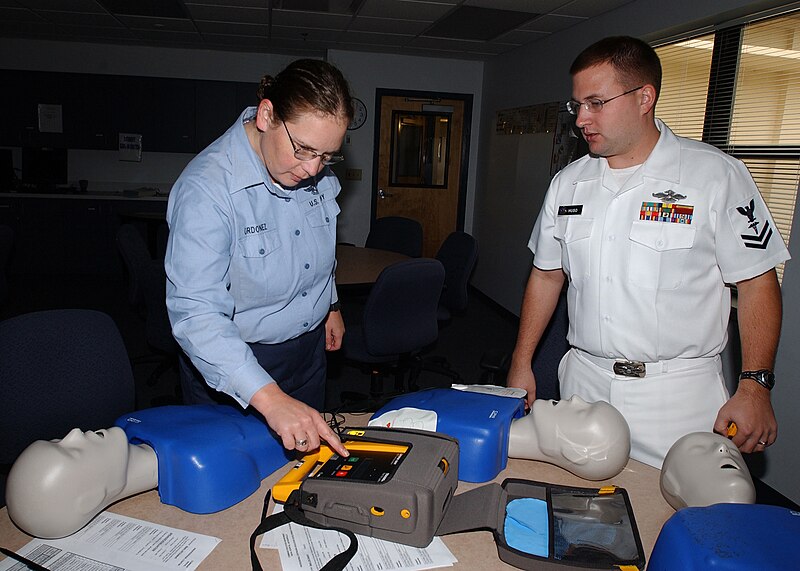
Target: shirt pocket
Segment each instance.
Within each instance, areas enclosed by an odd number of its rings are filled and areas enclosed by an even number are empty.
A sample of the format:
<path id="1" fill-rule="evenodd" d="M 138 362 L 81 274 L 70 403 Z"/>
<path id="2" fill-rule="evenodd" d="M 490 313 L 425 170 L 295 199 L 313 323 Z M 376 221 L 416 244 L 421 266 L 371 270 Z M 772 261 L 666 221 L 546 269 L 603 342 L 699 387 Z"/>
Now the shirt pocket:
<path id="1" fill-rule="evenodd" d="M 554 236 L 561 244 L 562 269 L 571 279 L 576 280 L 584 279 L 590 275 L 591 261 L 591 236 L 595 219 L 585 218 L 564 217 L 557 219 L 554 231 Z"/>
<path id="2" fill-rule="evenodd" d="M 306 220 L 319 247 L 324 250 L 333 248 L 335 246 L 336 228 L 336 220 L 340 210 L 338 204 L 334 201 L 326 201 L 306 213 Z"/>
<path id="3" fill-rule="evenodd" d="M 238 242 L 238 255 L 235 256 L 232 274 L 238 278 L 232 286 L 237 290 L 242 299 L 259 301 L 267 298 L 271 289 L 275 289 L 276 284 L 272 283 L 282 274 L 287 273 L 278 260 L 281 243 L 277 230 L 271 230 L 240 238 Z"/>
<path id="4" fill-rule="evenodd" d="M 637 286 L 649 289 L 674 289 L 680 286 L 683 280 L 684 268 L 695 239 L 695 228 L 689 225 L 668 223 L 655 223 L 651 221 L 635 221 L 630 230 L 630 262 L 628 266 L 629 281 Z"/>

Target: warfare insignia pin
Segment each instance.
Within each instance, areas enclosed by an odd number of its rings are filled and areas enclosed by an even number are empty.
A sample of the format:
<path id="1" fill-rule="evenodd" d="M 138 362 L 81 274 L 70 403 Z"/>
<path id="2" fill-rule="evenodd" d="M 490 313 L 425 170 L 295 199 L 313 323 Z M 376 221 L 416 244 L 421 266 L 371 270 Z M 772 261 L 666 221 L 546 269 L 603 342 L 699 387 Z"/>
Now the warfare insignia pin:
<path id="1" fill-rule="evenodd" d="M 664 192 L 652 193 L 652 196 L 666 203 L 673 203 L 677 202 L 686 198 L 686 196 L 675 192 L 671 190 L 668 190 Z"/>

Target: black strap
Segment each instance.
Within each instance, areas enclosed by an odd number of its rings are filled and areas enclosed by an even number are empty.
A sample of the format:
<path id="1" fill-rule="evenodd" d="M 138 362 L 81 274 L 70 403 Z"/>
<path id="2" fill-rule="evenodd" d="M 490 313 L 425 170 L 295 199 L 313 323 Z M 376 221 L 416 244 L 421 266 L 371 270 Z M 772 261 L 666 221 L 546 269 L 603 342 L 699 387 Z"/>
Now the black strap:
<path id="1" fill-rule="evenodd" d="M 253 571 L 263 571 L 262 567 L 256 553 L 255 547 L 257 536 L 291 522 L 300 525 L 323 530 L 334 530 L 347 536 L 350 541 L 349 547 L 343 552 L 333 557 L 320 571 L 342 571 L 349 563 L 357 551 L 358 543 L 356 536 L 350 531 L 342 528 L 330 527 L 319 524 L 307 518 L 300 507 L 300 493 L 298 489 L 291 493 L 284 506 L 284 511 L 279 513 L 266 516 L 266 512 L 270 497 L 270 491 L 267 492 L 262 513 L 262 520 L 250 537 L 250 543 L 251 563 Z"/>
<path id="2" fill-rule="evenodd" d="M 49 571 L 49 569 L 38 563 L 29 559 L 24 556 L 4 547 L 0 547 L 0 552 L 8 557 L 20 562 L 33 571 Z"/>

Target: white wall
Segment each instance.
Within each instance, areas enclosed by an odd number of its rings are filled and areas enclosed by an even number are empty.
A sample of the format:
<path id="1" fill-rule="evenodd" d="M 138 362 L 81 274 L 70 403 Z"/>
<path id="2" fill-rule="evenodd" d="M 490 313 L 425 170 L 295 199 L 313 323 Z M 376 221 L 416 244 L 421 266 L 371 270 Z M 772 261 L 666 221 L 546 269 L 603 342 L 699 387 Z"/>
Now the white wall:
<path id="1" fill-rule="evenodd" d="M 369 229 L 372 195 L 374 144 L 375 94 L 377 88 L 473 94 L 473 115 L 470 147 L 465 230 L 471 230 L 472 224 L 479 137 L 482 96 L 483 62 L 479 62 L 332 50 L 328 54 L 329 61 L 339 67 L 349 81 L 354 95 L 364 102 L 368 111 L 367 122 L 359 129 L 349 132 L 350 142 L 344 145 L 345 162 L 337 168 L 343 187 L 340 203 L 343 212 L 338 227 L 340 240 L 363 245 Z M 343 176 L 346 168 L 362 169 L 362 181 L 346 181 Z"/>
<path id="2" fill-rule="evenodd" d="M 472 284 L 517 315 L 532 258 L 525 245 L 548 186 L 551 137 L 546 135 L 502 136 L 494 134 L 492 128 L 498 110 L 553 101 L 564 101 L 571 96 L 571 81 L 567 71 L 575 56 L 592 42 L 610 35 L 635 35 L 651 41 L 752 13 L 788 2 L 731 0 L 723 2 L 711 0 L 636 0 L 612 12 L 490 61 L 485 66 L 483 98 L 481 144 L 473 229 L 481 247 L 481 256 Z M 800 418 L 793 403 L 800 402 L 800 383 L 795 379 L 800 363 L 800 354 L 792 349 L 800 339 L 800 271 L 790 261 L 783 281 L 785 324 L 776 370 L 779 380 L 773 399 L 781 434 L 777 442 L 763 457 L 763 479 L 788 497 L 800 503 L 800 458 L 797 435 L 800 431 Z M 800 256 L 800 240 L 791 249 L 796 259 Z"/>

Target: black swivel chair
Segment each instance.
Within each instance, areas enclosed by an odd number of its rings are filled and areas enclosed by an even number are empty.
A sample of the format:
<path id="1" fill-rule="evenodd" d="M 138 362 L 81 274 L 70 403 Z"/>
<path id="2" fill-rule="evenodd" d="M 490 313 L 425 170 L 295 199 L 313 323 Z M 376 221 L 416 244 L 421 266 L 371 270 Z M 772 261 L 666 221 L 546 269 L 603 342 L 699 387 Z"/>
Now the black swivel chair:
<path id="1" fill-rule="evenodd" d="M 35 440 L 62 439 L 71 429 L 93 430 L 110 427 L 119 416 L 135 410 L 135 393 L 133 376 L 126 349 L 117 326 L 107 314 L 95 310 L 63 309 L 24 314 L 0 322 L 0 461 L 0 506 L 5 504 L 5 481 L 12 464 L 20 453 Z"/>
<path id="2" fill-rule="evenodd" d="M 371 374 L 370 396 L 377 398 L 382 392 L 381 381 L 385 372 L 392 372 L 395 376 L 395 389 L 399 392 L 406 390 L 404 379 L 408 371 L 409 375 L 408 389 L 414 390 L 418 371 L 415 367 L 414 356 L 427 346 L 434 342 L 438 335 L 437 306 L 445 277 L 444 268 L 439 260 L 421 258 L 395 263 L 382 271 L 370 292 L 365 305 L 360 323 L 349 326 L 344 338 L 343 351 L 346 363 L 358 366 Z M 343 393 L 342 397 L 344 401 L 352 400 L 355 395 Z"/>
<path id="3" fill-rule="evenodd" d="M 570 347 L 566 339 L 569 327 L 566 292 L 562 292 L 559 299 L 550 322 L 544 332 L 532 360 L 532 369 L 536 378 L 536 399 L 560 400 L 560 387 L 558 377 L 558 367 L 561 360 Z"/>
<path id="4" fill-rule="evenodd" d="M 0 225 L 0 307 L 4 304 L 8 296 L 7 268 L 10 257 L 14 239 L 14 231 L 10 226 L 4 225 Z"/>
<path id="5" fill-rule="evenodd" d="M 178 357 L 180 349 L 172 334 L 166 306 L 166 275 L 162 260 L 152 259 L 143 237 L 137 228 L 131 224 L 122 224 L 117 233 L 117 244 L 127 270 L 129 281 L 129 301 L 136 307 L 140 307 L 144 316 L 145 338 L 148 345 L 156 351 L 159 364 L 151 374 L 147 382 L 148 386 L 154 386 L 162 374 L 171 368 L 177 369 Z"/>
<path id="6" fill-rule="evenodd" d="M 382 249 L 404 254 L 410 257 L 417 258 L 422 255 L 423 233 L 422 225 L 417 221 L 409 218 L 394 216 L 390 216 L 376 219 L 371 226 L 365 245 L 368 248 Z"/>
<path id="7" fill-rule="evenodd" d="M 463 312 L 467 308 L 468 300 L 468 284 L 476 263 L 478 254 L 478 247 L 476 239 L 466 232 L 457 231 L 451 233 L 445 240 L 438 250 L 436 257 L 443 265 L 445 269 L 445 279 L 444 288 L 438 306 L 437 317 L 440 325 L 444 325 L 451 320 L 453 315 Z M 422 363 L 422 369 L 448 376 L 455 382 L 461 382 L 461 377 L 450 365 L 444 357 L 436 356 L 427 356 Z"/>

